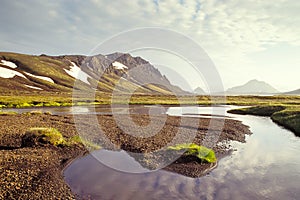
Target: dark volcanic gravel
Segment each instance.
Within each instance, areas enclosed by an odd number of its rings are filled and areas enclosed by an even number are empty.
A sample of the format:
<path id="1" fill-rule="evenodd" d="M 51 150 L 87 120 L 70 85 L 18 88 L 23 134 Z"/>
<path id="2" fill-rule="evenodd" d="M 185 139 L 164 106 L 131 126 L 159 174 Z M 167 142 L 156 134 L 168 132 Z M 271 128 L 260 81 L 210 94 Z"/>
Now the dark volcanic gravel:
<path id="1" fill-rule="evenodd" d="M 14 115 L 12 116 L 0 116 L 0 195 L 0 199 L 75 199 L 67 184 L 64 181 L 62 174 L 62 170 L 70 161 L 86 152 L 83 146 L 78 145 L 70 147 L 57 147 L 50 145 L 45 145 L 32 148 L 30 147 L 21 147 L 22 137 L 29 128 L 34 127 L 54 127 L 61 131 L 66 138 L 77 134 L 69 117 L 64 117 L 45 115 L 33 115 L 29 116 L 23 115 Z"/>
<path id="2" fill-rule="evenodd" d="M 71 137 L 77 134 L 73 116 L 56 116 L 43 114 L 37 115 L 20 115 L 0 116 L 0 199 L 73 199 L 74 195 L 64 181 L 62 171 L 66 165 L 77 157 L 87 153 L 86 149 L 81 145 L 76 145 L 68 147 L 57 147 L 50 145 L 42 145 L 34 147 L 22 147 L 22 138 L 28 129 L 34 127 L 52 127 L 57 129 L 67 138 Z M 97 119 L 103 132 L 99 133 L 98 128 L 89 116 L 80 115 L 80 119 L 76 118 L 76 122 L 81 135 L 91 141 L 99 144 L 103 147 L 110 149 L 120 148 L 129 152 L 150 154 L 166 146 L 171 142 L 177 143 L 186 142 L 186 138 L 191 138 L 190 142 L 202 144 L 204 139 L 207 140 L 206 133 L 210 134 L 222 130 L 221 134 L 217 138 L 218 145 L 213 147 L 216 153 L 218 158 L 228 153 L 228 147 L 225 143 L 230 140 L 245 142 L 245 134 L 250 134 L 249 128 L 238 121 L 226 119 L 225 124 L 220 120 L 215 120 L 212 127 L 210 124 L 210 119 L 188 118 L 173 117 L 167 116 L 165 124 L 161 116 L 152 116 L 151 121 L 148 115 L 129 115 L 135 125 L 145 126 L 152 122 L 153 128 L 149 131 L 135 128 L 134 124 L 129 124 L 126 120 L 122 120 L 117 124 L 115 118 L 110 115 L 99 115 Z M 200 163 L 197 159 L 188 157 L 180 157 L 177 161 L 163 169 L 187 175 L 185 176 L 198 177 L 205 174 L 217 164 Z M 158 127 L 156 134 L 152 135 L 151 130 L 155 130 L 160 123 L 164 123 L 164 127 Z M 152 159 L 150 165 L 146 166 L 150 168 L 156 164 Z M 145 166 L 145 157 L 138 162 Z M 196 134 L 195 139 L 189 135 L 194 133 Z M 127 134 L 131 131 L 135 132 L 132 134 Z M 177 138 L 178 133 L 183 134 Z M 136 136 L 141 134 L 143 137 Z"/>

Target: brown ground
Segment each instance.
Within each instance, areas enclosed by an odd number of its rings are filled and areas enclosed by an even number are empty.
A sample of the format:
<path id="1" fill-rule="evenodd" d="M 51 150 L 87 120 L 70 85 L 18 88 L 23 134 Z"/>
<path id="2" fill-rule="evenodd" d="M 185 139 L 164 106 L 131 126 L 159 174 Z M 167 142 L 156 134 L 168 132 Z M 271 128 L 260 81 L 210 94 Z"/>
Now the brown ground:
<path id="1" fill-rule="evenodd" d="M 34 127 L 55 127 L 58 129 L 63 131 L 64 136 L 69 137 L 76 134 L 75 129 L 68 118 L 55 116 L 43 115 L 33 115 L 29 116 L 21 115 L 15 115 L 11 116 L 0 116 L 0 199 L 72 199 L 73 195 L 70 189 L 63 180 L 62 171 L 68 162 L 85 152 L 84 146 L 77 146 L 60 148 L 55 146 L 47 145 L 31 148 L 33 147 L 22 147 L 22 137 L 29 128 Z"/>
<path id="2" fill-rule="evenodd" d="M 0 199 L 72 199 L 74 196 L 70 189 L 64 181 L 62 173 L 63 168 L 72 160 L 86 153 L 85 148 L 81 145 L 75 145 L 71 147 L 57 147 L 49 145 L 42 145 L 35 147 L 26 147 L 22 146 L 22 138 L 27 130 L 32 127 L 50 127 L 57 128 L 66 138 L 71 137 L 77 134 L 72 116 L 55 116 L 43 114 L 41 115 L 24 115 L 0 116 Z M 192 141 L 201 145 L 209 127 L 210 119 L 185 118 L 184 122 L 180 122 L 181 117 L 168 117 L 166 122 L 162 129 L 156 134 L 152 136 L 147 135 L 148 133 L 136 131 L 135 135 L 144 133 L 143 137 L 137 137 L 124 133 L 111 115 L 104 115 L 98 116 L 98 121 L 103 131 L 100 136 L 90 117 L 83 115 L 75 119 L 76 123 L 82 131 L 80 133 L 91 141 L 96 142 L 103 147 L 111 149 L 118 148 L 131 152 L 140 153 L 144 153 L 148 156 L 141 158 L 136 158 L 144 167 L 157 167 L 155 161 L 161 157 L 152 154 L 172 141 L 176 143 L 186 142 L 186 138 L 190 138 L 189 134 L 196 133 L 196 137 Z M 226 120 L 224 126 L 221 120 L 216 120 L 212 131 L 223 130 L 217 140 L 221 144 L 213 148 L 219 158 L 228 152 L 226 141 L 230 140 L 245 141 L 245 134 L 250 134 L 248 127 L 244 126 L 240 122 L 232 120 Z M 183 174 L 192 177 L 200 176 L 206 173 L 214 167 L 214 164 L 200 163 L 197 159 L 189 157 L 182 157 L 164 169 Z M 146 125 L 150 123 L 148 115 L 131 115 L 134 122 L 140 125 Z M 121 120 L 122 128 L 128 130 L 137 130 L 127 124 L 125 120 Z M 162 120 L 160 116 L 154 116 L 152 120 L 154 126 Z M 178 135 L 179 124 L 182 128 L 180 139 L 173 140 L 176 135 Z M 104 135 L 109 140 L 103 140 Z"/>

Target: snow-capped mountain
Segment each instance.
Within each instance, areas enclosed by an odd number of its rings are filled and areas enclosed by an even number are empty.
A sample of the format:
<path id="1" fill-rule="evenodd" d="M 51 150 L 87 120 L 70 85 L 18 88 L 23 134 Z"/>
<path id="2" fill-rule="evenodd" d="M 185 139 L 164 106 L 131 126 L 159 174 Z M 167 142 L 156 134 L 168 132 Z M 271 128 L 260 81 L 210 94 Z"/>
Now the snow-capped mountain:
<path id="1" fill-rule="evenodd" d="M 13 53 L 2 52 L 0 55 L 0 89 L 2 93 L 9 93 L 16 91 L 28 93 L 33 92 L 72 92 L 73 89 L 78 90 L 95 90 L 101 92 L 106 92 L 110 93 L 116 90 L 125 93 L 135 90 L 140 93 L 150 94 L 154 93 L 159 94 L 172 94 L 172 91 L 178 93 L 185 94 L 187 93 L 178 87 L 172 85 L 165 76 L 164 76 L 147 61 L 139 57 L 133 57 L 129 54 L 119 53 L 115 53 L 107 55 L 97 55 L 93 56 L 73 55 L 53 56 L 43 55 L 37 56 Z"/>

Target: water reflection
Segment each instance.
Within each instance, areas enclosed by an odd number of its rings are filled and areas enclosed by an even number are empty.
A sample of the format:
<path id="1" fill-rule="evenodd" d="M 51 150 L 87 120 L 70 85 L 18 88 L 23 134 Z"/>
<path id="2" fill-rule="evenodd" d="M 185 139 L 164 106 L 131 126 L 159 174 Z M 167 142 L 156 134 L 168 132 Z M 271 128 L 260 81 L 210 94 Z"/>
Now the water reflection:
<path id="1" fill-rule="evenodd" d="M 130 174 L 116 171 L 101 164 L 90 155 L 77 160 L 66 169 L 64 174 L 67 182 L 75 193 L 85 196 L 89 195 L 94 199 L 299 199 L 300 195 L 300 191 L 298 187 L 300 183 L 300 140 L 290 132 L 274 124 L 269 118 L 265 118 L 250 116 L 239 116 L 231 114 L 225 116 L 237 118 L 245 124 L 250 126 L 251 130 L 254 134 L 247 138 L 247 143 L 243 144 L 236 142 L 231 143 L 237 150 L 229 157 L 224 158 L 219 162 L 219 166 L 207 176 L 194 179 L 162 170 L 149 173 L 139 174 Z M 194 113 L 205 113 L 206 107 L 192 111 Z M 178 111 L 179 109 L 170 108 L 167 112 L 170 114 Z M 119 163 L 126 164 L 126 161 Z M 225 107 L 226 111 L 230 107 Z M 184 114 L 180 111 L 180 115 Z"/>
<path id="2" fill-rule="evenodd" d="M 123 150 L 119 151 L 99 150 L 92 152 L 91 155 L 92 156 L 101 163 L 107 166 L 108 167 L 112 167 L 117 170 L 122 172 L 139 173 L 151 172 L 150 170 L 145 168 L 141 166 L 139 162 L 138 162 L 132 157 L 126 153 L 127 152 Z"/>
<path id="3" fill-rule="evenodd" d="M 91 106 L 93 105 L 89 106 L 84 106 L 62 107 L 44 107 L 22 108 L 6 108 L 2 110 L 5 111 L 11 111 L 19 113 L 22 113 L 34 111 L 50 112 L 54 115 L 67 115 L 72 114 L 70 115 L 89 114 L 113 114 L 111 113 L 120 114 L 129 114 L 127 113 L 136 114 L 150 114 L 154 115 L 161 114 L 165 114 L 167 110 L 167 108 L 158 106 L 154 106 L 134 105 L 130 105 L 129 107 L 125 105 L 113 105 L 113 110 L 110 105 L 99 105 Z"/>

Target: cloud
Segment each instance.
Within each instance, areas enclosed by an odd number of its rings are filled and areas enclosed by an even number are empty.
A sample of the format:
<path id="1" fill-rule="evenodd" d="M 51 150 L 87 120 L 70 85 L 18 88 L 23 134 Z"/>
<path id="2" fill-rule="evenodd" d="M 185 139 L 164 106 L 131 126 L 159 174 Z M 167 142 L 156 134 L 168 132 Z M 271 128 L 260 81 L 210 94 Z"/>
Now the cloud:
<path id="1" fill-rule="evenodd" d="M 69 40 L 81 36 L 91 36 L 93 40 L 98 37 L 100 39 L 124 30 L 144 26 L 159 26 L 176 30 L 183 33 L 190 35 L 206 47 L 215 51 L 221 48 L 214 48 L 217 46 L 245 52 L 261 50 L 265 44 L 272 44 L 278 42 L 286 42 L 298 45 L 300 40 L 300 31 L 297 25 L 300 21 L 300 17 L 298 13 L 300 6 L 299 1 L 284 1 L 278 0 L 271 3 L 264 1 L 257 0 L 239 1 L 232 0 L 216 1 L 218 0 L 186 1 L 171 0 L 165 1 L 142 1 L 138 0 L 126 1 L 109 1 L 105 0 L 77 1 L 46 1 L 42 2 L 34 0 L 29 2 L 17 1 L 4 1 L 1 6 L 1 25 L 6 28 L 1 32 L 2 37 L 12 33 L 16 39 L 25 38 L 39 38 L 43 36 L 53 39 Z"/>
<path id="2" fill-rule="evenodd" d="M 270 47 L 282 43 L 295 46 L 300 46 L 300 17 L 299 13 L 300 7 L 300 2 L 296 0 L 278 0 L 274 1 L 248 0 L 241 1 L 231 0 L 166 0 L 144 1 L 140 0 L 122 1 L 95 0 L 79 1 L 40 1 L 36 0 L 22 1 L 3 0 L 0 6 L 0 22 L 1 30 L 0 34 L 1 50 L 14 51 L 28 53 L 44 53 L 55 54 L 78 53 L 86 54 L 99 43 L 119 32 L 135 28 L 154 26 L 172 29 L 191 37 L 202 46 L 213 59 L 223 73 L 234 70 L 238 66 L 247 71 L 253 62 L 248 55 L 254 53 L 264 51 Z"/>

